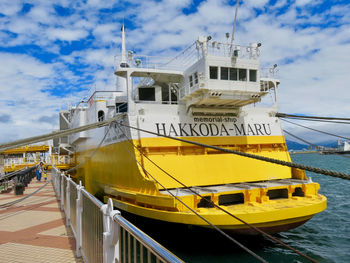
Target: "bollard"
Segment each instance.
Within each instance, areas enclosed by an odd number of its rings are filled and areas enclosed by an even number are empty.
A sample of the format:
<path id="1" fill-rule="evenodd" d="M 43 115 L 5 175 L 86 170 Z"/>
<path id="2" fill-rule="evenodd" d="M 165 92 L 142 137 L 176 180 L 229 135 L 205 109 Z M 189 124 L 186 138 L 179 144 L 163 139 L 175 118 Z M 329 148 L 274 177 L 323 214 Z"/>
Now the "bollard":
<path id="1" fill-rule="evenodd" d="M 15 184 L 15 190 L 14 188 L 15 194 L 16 195 L 23 195 L 24 191 L 24 187 L 25 188 L 23 184 L 23 183 L 18 182 L 18 183 Z"/>
<path id="2" fill-rule="evenodd" d="M 22 182 L 20 181 L 19 176 L 16 176 L 14 179 L 14 189 L 15 195 L 23 195 L 24 190 L 24 186 Z"/>

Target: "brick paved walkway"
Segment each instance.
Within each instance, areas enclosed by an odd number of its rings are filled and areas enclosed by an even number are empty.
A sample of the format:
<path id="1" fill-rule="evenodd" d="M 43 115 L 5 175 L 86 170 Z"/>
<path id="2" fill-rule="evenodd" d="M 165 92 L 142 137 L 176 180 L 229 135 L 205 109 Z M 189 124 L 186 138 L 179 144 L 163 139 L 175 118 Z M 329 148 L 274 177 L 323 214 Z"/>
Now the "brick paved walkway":
<path id="1" fill-rule="evenodd" d="M 7 208 L 0 208 L 0 263 L 7 262 L 67 262 L 84 262 L 75 258 L 75 239 L 70 229 L 65 227 L 64 213 L 61 212 L 51 182 L 45 188 L 21 202 Z M 21 198 L 31 193 L 43 185 L 43 182 L 37 182 L 34 178 L 25 190 L 24 195 L 20 196 L 14 195 L 13 191 L 5 194 L 0 194 L 0 204 L 7 203 Z"/>

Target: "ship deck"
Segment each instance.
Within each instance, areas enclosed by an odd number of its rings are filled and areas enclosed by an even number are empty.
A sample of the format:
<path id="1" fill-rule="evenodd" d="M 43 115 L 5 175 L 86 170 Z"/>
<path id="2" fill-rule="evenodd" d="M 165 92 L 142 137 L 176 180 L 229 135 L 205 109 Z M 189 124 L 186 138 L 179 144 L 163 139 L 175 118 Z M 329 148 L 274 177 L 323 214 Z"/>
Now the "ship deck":
<path id="1" fill-rule="evenodd" d="M 247 190 L 263 188 L 278 187 L 282 186 L 295 185 L 306 184 L 310 183 L 306 180 L 292 179 L 281 179 L 279 180 L 267 181 L 255 183 L 256 182 L 229 184 L 213 186 L 191 187 L 191 190 L 184 188 L 180 188 L 172 189 L 167 192 L 166 190 L 160 190 L 160 192 L 166 195 L 170 195 L 170 193 L 176 196 L 184 196 L 193 195 L 193 190 L 199 194 L 217 193 L 233 191 L 242 190 Z"/>

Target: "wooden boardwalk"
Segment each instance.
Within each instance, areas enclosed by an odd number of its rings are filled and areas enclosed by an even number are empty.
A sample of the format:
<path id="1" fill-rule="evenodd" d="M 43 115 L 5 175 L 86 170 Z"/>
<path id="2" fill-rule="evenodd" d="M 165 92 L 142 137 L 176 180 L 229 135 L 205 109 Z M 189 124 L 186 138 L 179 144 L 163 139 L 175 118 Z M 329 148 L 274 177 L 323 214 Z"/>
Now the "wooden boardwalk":
<path id="1" fill-rule="evenodd" d="M 43 189 L 26 199 L 7 208 L 1 208 L 1 205 L 21 198 L 33 192 L 45 184 L 44 182 L 37 182 L 35 177 L 25 190 L 24 195 L 20 196 L 16 196 L 13 191 L 5 194 L 0 194 L 0 262 L 67 262 L 83 262 L 82 259 L 75 258 L 75 240 L 70 228 L 65 227 L 65 222 L 64 213 L 59 210 L 59 203 L 57 200 L 51 183 L 47 184 Z"/>

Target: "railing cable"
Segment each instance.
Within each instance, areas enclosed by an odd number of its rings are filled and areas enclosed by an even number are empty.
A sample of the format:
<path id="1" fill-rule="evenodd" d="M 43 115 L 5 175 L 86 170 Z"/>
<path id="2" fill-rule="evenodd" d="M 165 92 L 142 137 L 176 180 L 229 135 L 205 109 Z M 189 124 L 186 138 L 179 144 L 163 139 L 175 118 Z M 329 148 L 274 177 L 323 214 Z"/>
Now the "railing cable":
<path id="1" fill-rule="evenodd" d="M 209 200 L 205 198 L 197 192 L 195 191 L 190 187 L 186 185 L 170 174 L 158 165 L 153 161 L 146 155 L 144 153 L 139 147 L 135 146 L 135 145 L 132 141 L 124 132 L 118 124 L 117 126 L 124 135 L 128 140 L 133 147 L 139 151 L 142 156 L 143 156 L 159 169 L 175 181 L 180 184 L 186 189 L 187 189 L 197 196 L 204 200 L 208 203 L 214 206 L 225 213 L 244 224 L 250 228 L 272 240 L 280 244 L 288 249 L 309 260 L 312 262 L 317 262 L 317 261 L 288 245 L 282 241 L 274 237 L 262 230 L 252 225 L 233 214 L 228 211 L 220 206 L 214 203 L 211 199 Z"/>

